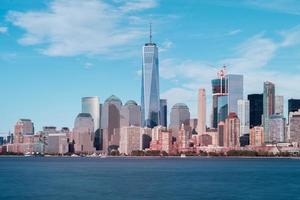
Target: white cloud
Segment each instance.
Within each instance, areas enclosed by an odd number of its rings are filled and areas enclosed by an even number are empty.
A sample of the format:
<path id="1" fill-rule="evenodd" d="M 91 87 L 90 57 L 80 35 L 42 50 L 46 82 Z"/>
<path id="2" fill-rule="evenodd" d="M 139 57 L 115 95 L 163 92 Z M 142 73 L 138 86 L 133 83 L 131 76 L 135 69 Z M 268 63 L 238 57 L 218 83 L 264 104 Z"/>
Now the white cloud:
<path id="1" fill-rule="evenodd" d="M 93 64 L 89 62 L 87 62 L 84 64 L 84 68 L 87 69 L 91 69 L 93 66 Z"/>
<path id="2" fill-rule="evenodd" d="M 300 43 L 300 26 L 297 26 L 289 30 L 281 31 L 279 32 L 280 34 L 283 38 L 283 40 L 280 45 L 283 47 L 286 47 L 296 45 Z"/>
<path id="3" fill-rule="evenodd" d="M 0 25 L 0 33 L 5 33 L 9 30 L 8 29 L 7 27 L 2 27 L 4 26 L 1 27 Z"/>
<path id="4" fill-rule="evenodd" d="M 142 0 L 136 0 L 132 1 L 126 1 L 126 3 L 122 6 L 120 8 L 121 11 L 124 12 L 139 11 L 141 10 L 153 8 L 157 6 L 157 2 L 154 0 L 146 0 L 148 1 Z"/>
<path id="5" fill-rule="evenodd" d="M 236 29 L 231 31 L 230 31 L 226 34 L 230 36 L 236 35 L 242 32 L 242 30 L 240 29 Z"/>
<path id="6" fill-rule="evenodd" d="M 277 50 L 278 46 L 275 42 L 270 39 L 265 37 L 261 34 L 259 34 L 252 37 L 238 46 L 236 50 L 237 57 L 230 58 L 222 60 L 221 63 L 229 66 L 239 73 L 243 72 L 245 70 L 252 69 L 252 70 L 263 67 L 264 66 L 272 59 Z"/>
<path id="7" fill-rule="evenodd" d="M 49 8 L 45 11 L 36 11 L 22 12 L 10 11 L 7 18 L 10 22 L 26 31 L 22 38 L 20 38 L 19 43 L 25 45 L 40 45 L 43 54 L 51 56 L 72 56 L 86 54 L 95 54 L 110 55 L 128 51 L 128 46 L 147 34 L 139 25 L 128 26 L 130 18 L 135 17 L 126 13 L 130 11 L 140 11 L 155 6 L 154 1 L 151 3 L 144 3 L 141 1 L 128 1 L 118 6 L 114 6 L 103 1 L 99 0 L 91 0 L 87 1 L 83 0 L 56 0 L 49 4 Z"/>
<path id="8" fill-rule="evenodd" d="M 248 0 L 244 2 L 248 5 L 256 7 L 262 9 L 270 10 L 272 11 L 290 14 L 296 15 L 300 15 L 300 4 L 299 0 L 274 0 L 270 1 L 264 0 Z"/>
<path id="9" fill-rule="evenodd" d="M 165 40 L 159 48 L 159 51 L 162 52 L 164 52 L 170 49 L 171 47 L 172 49 L 173 44 L 174 43 L 169 40 L 166 40 L 166 42 Z"/>

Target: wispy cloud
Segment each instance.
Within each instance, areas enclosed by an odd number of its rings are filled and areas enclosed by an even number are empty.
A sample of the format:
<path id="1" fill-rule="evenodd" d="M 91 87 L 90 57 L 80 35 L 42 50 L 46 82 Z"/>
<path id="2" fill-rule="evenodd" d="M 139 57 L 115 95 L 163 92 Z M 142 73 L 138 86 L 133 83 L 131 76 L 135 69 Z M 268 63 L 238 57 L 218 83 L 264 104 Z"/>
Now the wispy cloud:
<path id="1" fill-rule="evenodd" d="M 19 43 L 23 45 L 37 45 L 41 49 L 43 54 L 51 56 L 72 56 L 86 54 L 97 54 L 106 55 L 119 54 L 122 52 L 128 52 L 127 46 L 140 39 L 147 34 L 142 28 L 141 24 L 137 24 L 129 26 L 130 20 L 134 16 L 128 13 L 131 11 L 142 11 L 156 6 L 155 1 L 131 1 L 121 2 L 117 5 L 109 4 L 99 0 L 91 0 L 87 1 L 79 0 L 56 0 L 51 3 L 46 11 L 36 11 L 22 12 L 10 11 L 7 18 L 12 24 L 25 30 L 25 34 L 19 39 Z"/>
<path id="2" fill-rule="evenodd" d="M 248 0 L 244 2 L 248 5 L 262 9 L 266 9 L 272 11 L 290 14 L 296 15 L 300 15 L 300 1 L 296 0 L 274 0 L 270 1 L 266 0 Z"/>
<path id="3" fill-rule="evenodd" d="M 236 30 L 232 30 L 227 33 L 227 35 L 231 36 L 236 35 L 242 32 L 242 30 L 240 29 L 234 29 Z"/>
<path id="4" fill-rule="evenodd" d="M 3 26 L 0 26 L 0 33 L 6 33 L 8 30 L 8 28 Z"/>

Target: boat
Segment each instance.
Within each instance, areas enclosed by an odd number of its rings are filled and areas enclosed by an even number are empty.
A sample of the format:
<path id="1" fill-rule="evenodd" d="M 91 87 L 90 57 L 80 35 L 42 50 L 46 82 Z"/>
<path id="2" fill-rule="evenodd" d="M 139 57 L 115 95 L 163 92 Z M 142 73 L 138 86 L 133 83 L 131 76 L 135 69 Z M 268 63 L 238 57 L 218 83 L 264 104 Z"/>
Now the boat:
<path id="1" fill-rule="evenodd" d="M 180 158 L 181 157 L 182 158 L 186 158 L 186 155 L 185 154 L 181 154 Z"/>
<path id="2" fill-rule="evenodd" d="M 71 157 L 80 157 L 76 154 L 72 154 Z"/>
<path id="3" fill-rule="evenodd" d="M 26 157 L 30 157 L 34 155 L 30 152 L 27 152 L 23 155 Z"/>

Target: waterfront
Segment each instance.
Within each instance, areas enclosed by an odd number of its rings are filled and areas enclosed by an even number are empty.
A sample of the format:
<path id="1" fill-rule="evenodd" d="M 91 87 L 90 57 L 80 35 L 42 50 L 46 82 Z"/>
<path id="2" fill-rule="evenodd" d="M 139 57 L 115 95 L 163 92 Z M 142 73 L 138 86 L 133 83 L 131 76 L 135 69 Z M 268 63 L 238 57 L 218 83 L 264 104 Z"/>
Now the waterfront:
<path id="1" fill-rule="evenodd" d="M 72 199 L 131 199 L 225 199 L 299 199 L 300 170 L 299 166 L 300 160 L 296 159 L 283 158 L 279 159 L 257 158 L 163 158 L 73 158 L 69 157 L 63 158 L 51 157 L 47 158 L 31 157 L 0 157 L 0 182 L 1 190 L 0 199 L 40 199 L 44 200 L 61 199 L 67 200 Z"/>

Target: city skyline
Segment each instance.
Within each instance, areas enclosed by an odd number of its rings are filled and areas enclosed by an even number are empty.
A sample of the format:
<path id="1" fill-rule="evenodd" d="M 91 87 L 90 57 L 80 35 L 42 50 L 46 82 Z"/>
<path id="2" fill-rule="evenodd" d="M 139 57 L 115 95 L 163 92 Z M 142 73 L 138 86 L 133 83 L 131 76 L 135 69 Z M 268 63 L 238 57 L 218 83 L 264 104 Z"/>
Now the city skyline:
<path id="1" fill-rule="evenodd" d="M 284 96 L 286 116 L 288 98 L 299 98 L 299 89 L 295 87 L 300 61 L 298 60 L 300 29 L 298 25 L 299 11 L 288 6 L 279 6 L 275 3 L 271 6 L 266 3 L 257 4 L 244 1 L 240 3 L 216 1 L 212 3 L 208 1 L 199 2 L 193 1 L 179 12 L 174 12 L 183 6 L 179 0 L 173 5 L 166 1 L 130 1 L 126 3 L 122 1 L 111 3 L 93 0 L 88 3 L 81 1 L 73 1 L 69 4 L 65 1 L 31 1 L 20 3 L 4 0 L 3 6 L 0 12 L 0 48 L 0 77 L 4 83 L 0 87 L 3 97 L 0 101 L 0 132 L 13 131 L 14 123 L 21 118 L 29 118 L 34 122 L 37 130 L 44 126 L 72 127 L 75 118 L 80 111 L 81 98 L 87 96 L 99 96 L 101 104 L 112 94 L 121 98 L 123 102 L 132 99 L 140 103 L 141 71 L 141 47 L 148 39 L 148 25 L 151 20 L 154 27 L 153 37 L 160 50 L 160 63 L 161 98 L 167 98 L 169 110 L 176 103 L 186 103 L 190 109 L 191 117 L 197 117 L 197 92 L 200 86 L 207 90 L 207 115 L 211 114 L 211 90 L 210 81 L 215 77 L 217 72 L 214 68 L 220 68 L 223 64 L 227 65 L 230 74 L 244 74 L 244 99 L 250 93 L 263 93 L 263 81 L 272 81 L 276 86 L 276 94 Z M 80 6 L 84 9 L 90 9 L 95 6 L 90 15 L 82 20 L 84 24 L 71 24 L 79 30 L 77 41 L 72 40 L 72 27 L 67 27 L 71 11 L 77 11 Z M 108 18 L 117 20 L 107 24 L 101 21 L 108 8 L 121 10 L 120 14 L 109 14 Z M 247 19 L 229 23 L 230 19 L 243 15 L 243 11 L 252 15 Z M 99 38 L 84 38 L 82 27 L 94 34 L 98 34 Z M 116 35 L 110 36 L 103 34 L 115 30 L 119 30 Z M 92 46 L 91 39 L 104 44 Z M 248 24 L 251 28 L 243 25 L 247 20 L 258 23 Z M 82 47 L 77 42 L 87 41 L 87 45 Z M 277 20 L 285 21 L 284 25 L 273 23 Z M 50 24 L 58 19 L 60 23 L 55 26 Z M 66 28 L 63 32 L 56 31 L 61 26 Z M 96 25 L 101 25 L 105 30 L 100 30 Z M 115 42 L 106 42 L 111 37 Z M 197 16 L 200 20 L 190 20 Z M 259 17 L 266 17 L 259 22 Z M 124 16 L 123 21 L 117 17 Z M 222 25 L 224 16 L 226 23 Z M 206 13 L 205 8 L 211 11 Z"/>

